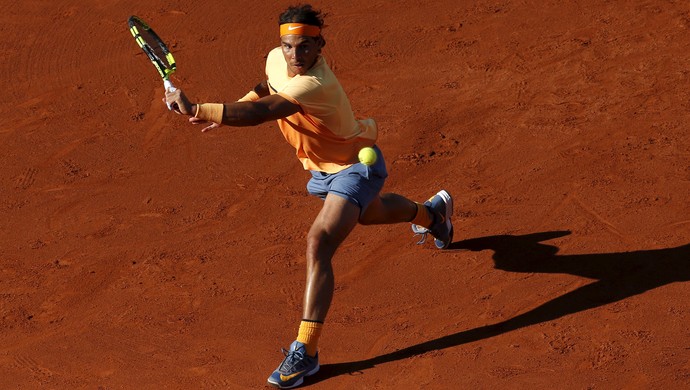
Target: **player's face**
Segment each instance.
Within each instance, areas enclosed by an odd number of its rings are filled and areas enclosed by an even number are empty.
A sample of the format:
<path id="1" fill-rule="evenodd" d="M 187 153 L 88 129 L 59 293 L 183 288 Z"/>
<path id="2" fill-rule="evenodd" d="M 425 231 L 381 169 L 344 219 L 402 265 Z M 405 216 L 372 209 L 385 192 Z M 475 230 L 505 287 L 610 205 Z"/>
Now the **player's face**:
<path id="1" fill-rule="evenodd" d="M 316 62 L 321 51 L 322 45 L 322 40 L 318 38 L 299 35 L 284 35 L 281 40 L 282 51 L 288 66 L 288 72 L 289 76 L 302 75 L 306 73 Z"/>

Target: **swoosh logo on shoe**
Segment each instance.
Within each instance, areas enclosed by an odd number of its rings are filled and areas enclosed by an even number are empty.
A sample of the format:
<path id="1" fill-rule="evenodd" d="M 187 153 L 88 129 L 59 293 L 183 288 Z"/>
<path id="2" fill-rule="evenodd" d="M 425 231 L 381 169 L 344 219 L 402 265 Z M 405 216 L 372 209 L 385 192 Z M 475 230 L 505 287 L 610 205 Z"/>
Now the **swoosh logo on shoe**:
<path id="1" fill-rule="evenodd" d="M 292 374 L 286 376 L 282 374 L 280 374 L 280 380 L 283 381 L 288 381 L 299 375 L 303 374 L 306 371 L 302 371 Z"/>

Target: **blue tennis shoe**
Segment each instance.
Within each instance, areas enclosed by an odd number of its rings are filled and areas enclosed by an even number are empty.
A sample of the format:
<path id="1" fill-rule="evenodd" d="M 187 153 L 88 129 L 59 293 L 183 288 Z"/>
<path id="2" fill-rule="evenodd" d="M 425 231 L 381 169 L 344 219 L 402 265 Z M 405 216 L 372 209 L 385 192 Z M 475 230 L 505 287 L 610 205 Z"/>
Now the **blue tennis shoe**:
<path id="1" fill-rule="evenodd" d="M 307 355 L 305 345 L 295 340 L 291 345 L 289 350 L 282 349 L 285 356 L 284 360 L 268 379 L 268 384 L 283 389 L 288 389 L 296 387 L 302 384 L 305 377 L 315 374 L 319 370 L 318 351 L 315 357 Z"/>
<path id="2" fill-rule="evenodd" d="M 451 196 L 446 190 L 441 190 L 427 201 L 423 203 L 431 212 L 433 216 L 433 221 L 431 227 L 427 228 L 419 225 L 412 224 L 412 230 L 414 233 L 422 236 L 417 244 L 423 244 L 426 240 L 427 234 L 431 233 L 434 238 L 435 246 L 439 249 L 447 249 L 453 238 L 453 226 L 451 221 L 451 217 L 453 213 L 453 201 Z"/>

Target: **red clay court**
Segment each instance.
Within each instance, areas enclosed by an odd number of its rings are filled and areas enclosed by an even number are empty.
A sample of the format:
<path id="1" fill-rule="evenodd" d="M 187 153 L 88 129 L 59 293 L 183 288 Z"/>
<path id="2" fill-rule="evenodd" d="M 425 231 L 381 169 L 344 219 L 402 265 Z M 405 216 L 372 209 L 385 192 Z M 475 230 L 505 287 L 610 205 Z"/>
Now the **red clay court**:
<path id="1" fill-rule="evenodd" d="M 324 54 L 345 88 L 358 116 L 376 118 L 390 174 L 385 189 L 423 201 L 443 187 L 455 196 L 455 241 L 447 251 L 416 245 L 408 224 L 357 228 L 335 257 L 336 293 L 320 344 L 322 370 L 304 382 L 311 389 L 421 388 L 426 389 L 674 389 L 690 387 L 690 4 L 686 1 L 366 1 L 312 3 L 327 13 Z M 126 21 L 132 13 L 147 20 L 170 45 L 179 67 L 172 81 L 200 101 L 232 101 L 242 96 L 263 77 L 264 56 L 278 43 L 277 15 L 291 3 L 262 1 L 11 1 L 0 16 L 0 115 L 0 303 L 0 389 L 260 389 L 298 330 L 304 281 L 304 238 L 321 201 L 306 194 L 307 175 L 273 122 L 254 128 L 223 128 L 204 134 L 165 108 L 161 80 L 129 34 Z"/>

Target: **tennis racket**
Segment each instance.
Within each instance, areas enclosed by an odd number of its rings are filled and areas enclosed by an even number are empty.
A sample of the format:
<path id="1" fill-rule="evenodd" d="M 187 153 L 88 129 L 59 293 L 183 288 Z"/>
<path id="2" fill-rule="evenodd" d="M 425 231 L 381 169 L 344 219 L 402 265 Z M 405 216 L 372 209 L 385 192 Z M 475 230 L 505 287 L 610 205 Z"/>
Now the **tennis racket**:
<path id="1" fill-rule="evenodd" d="M 130 31 L 137 43 L 154 65 L 163 80 L 166 91 L 174 92 L 176 90 L 169 78 L 171 74 L 175 72 L 176 68 L 176 64 L 173 56 L 166 45 L 160 37 L 155 33 L 153 29 L 139 17 L 132 15 L 128 21 Z M 169 103 L 167 108 L 172 109 Z"/>

